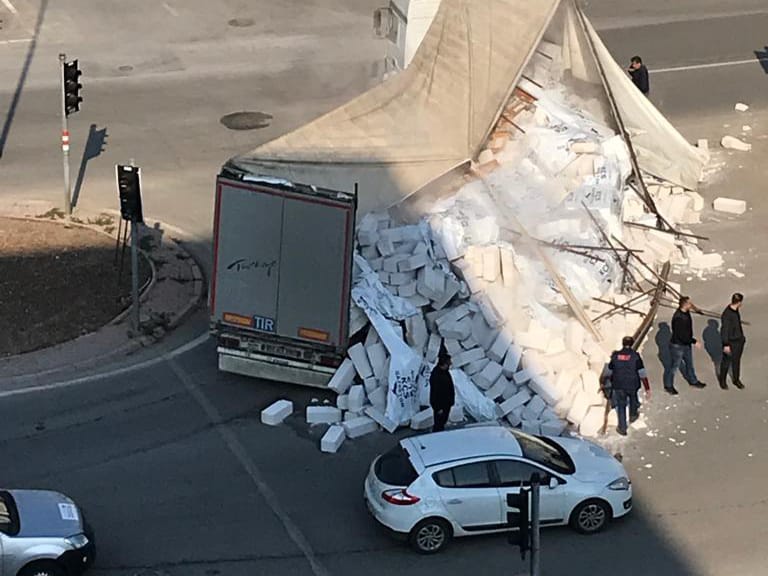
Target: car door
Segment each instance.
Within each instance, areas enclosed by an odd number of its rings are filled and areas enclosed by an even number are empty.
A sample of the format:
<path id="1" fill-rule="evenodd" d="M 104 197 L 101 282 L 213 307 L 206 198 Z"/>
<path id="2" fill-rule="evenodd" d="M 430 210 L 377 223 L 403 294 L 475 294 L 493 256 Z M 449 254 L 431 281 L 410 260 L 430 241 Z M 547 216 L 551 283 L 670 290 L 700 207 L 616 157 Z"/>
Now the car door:
<path id="1" fill-rule="evenodd" d="M 505 519 L 502 519 L 502 510 L 500 492 L 493 482 L 488 461 L 477 461 L 448 467 L 434 473 L 433 477 L 440 497 L 452 520 L 468 532 L 499 529 L 504 526 Z"/>
<path id="2" fill-rule="evenodd" d="M 521 488 L 530 486 L 530 480 L 533 474 L 538 473 L 541 479 L 540 498 L 540 524 L 557 524 L 565 522 L 566 506 L 566 484 L 563 479 L 542 468 L 522 460 L 509 458 L 495 460 L 492 464 L 495 478 L 495 483 L 499 489 L 503 504 L 506 506 L 506 495 L 510 493 L 519 494 Z M 551 482 L 552 478 L 556 482 Z"/>

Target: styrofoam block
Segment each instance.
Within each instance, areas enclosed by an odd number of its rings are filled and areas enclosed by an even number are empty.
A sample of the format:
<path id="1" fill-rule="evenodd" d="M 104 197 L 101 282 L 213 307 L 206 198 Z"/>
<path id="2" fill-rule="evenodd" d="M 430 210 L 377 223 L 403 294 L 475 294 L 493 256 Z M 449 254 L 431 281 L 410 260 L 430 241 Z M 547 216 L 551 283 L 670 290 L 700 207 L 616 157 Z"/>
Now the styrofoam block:
<path id="1" fill-rule="evenodd" d="M 541 431 L 541 435 L 555 437 L 562 435 L 568 425 L 565 421 L 558 419 L 555 420 L 550 420 L 542 422 L 540 426 Z"/>
<path id="2" fill-rule="evenodd" d="M 572 423 L 577 425 L 581 423 L 589 410 L 591 405 L 591 401 L 590 396 L 582 391 L 580 391 L 575 396 L 571 407 L 566 416 L 567 420 Z"/>
<path id="3" fill-rule="evenodd" d="M 376 242 L 376 246 L 378 251 L 382 256 L 387 257 L 393 255 L 395 250 L 394 245 L 391 240 L 385 238 L 379 237 L 378 241 Z"/>
<path id="4" fill-rule="evenodd" d="M 708 270 L 721 267 L 724 263 L 723 257 L 718 253 L 699 253 L 688 258 L 688 263 L 691 268 L 697 270 Z"/>
<path id="5" fill-rule="evenodd" d="M 386 415 L 382 411 L 375 407 L 372 406 L 365 409 L 365 414 L 373 420 L 388 432 L 393 433 L 397 429 L 398 425 L 385 416 Z"/>
<path id="6" fill-rule="evenodd" d="M 566 344 L 564 338 L 560 337 L 554 337 L 549 341 L 547 349 L 545 352 L 547 356 L 556 355 L 566 351 Z"/>
<path id="7" fill-rule="evenodd" d="M 361 412 L 365 403 L 366 396 L 365 395 L 365 388 L 361 385 L 355 385 L 350 388 L 349 393 L 349 399 L 348 403 L 349 407 L 349 411 L 354 412 Z"/>
<path id="8" fill-rule="evenodd" d="M 460 341 L 460 343 L 463 349 L 466 350 L 475 349 L 473 348 L 479 347 L 479 344 L 470 333 L 470 336 L 465 339 Z"/>
<path id="9" fill-rule="evenodd" d="M 586 414 L 579 427 L 579 433 L 584 436 L 591 437 L 597 436 L 603 425 L 605 414 L 604 407 L 592 406 Z"/>
<path id="10" fill-rule="evenodd" d="M 473 382 L 482 389 L 487 390 L 495 383 L 502 374 L 502 369 L 501 365 L 491 360 L 478 375 L 473 376 Z"/>
<path id="11" fill-rule="evenodd" d="M 364 379 L 364 387 L 367 394 L 374 390 L 379 386 L 377 378 L 375 376 L 371 376 Z"/>
<path id="12" fill-rule="evenodd" d="M 281 424 L 285 419 L 293 413 L 293 404 L 291 401 L 282 399 L 275 402 L 261 411 L 261 423 L 272 426 Z"/>
<path id="13" fill-rule="evenodd" d="M 365 348 L 362 343 L 358 343 L 348 349 L 348 356 L 352 361 L 358 374 L 359 374 L 361 378 L 367 378 L 373 375 L 373 372 Z"/>
<path id="14" fill-rule="evenodd" d="M 421 232 L 418 225 L 406 225 L 404 226 L 392 227 L 380 232 L 381 236 L 384 238 L 388 238 L 394 242 L 417 242 L 422 239 Z"/>
<path id="15" fill-rule="evenodd" d="M 375 260 L 379 258 L 379 254 L 377 248 L 374 246 L 362 246 L 358 248 L 360 254 L 371 266 L 371 261 Z"/>
<path id="16" fill-rule="evenodd" d="M 524 406 L 531 398 L 531 394 L 527 388 L 521 388 L 518 393 L 503 402 L 499 405 L 502 413 L 506 415 L 516 408 Z"/>
<path id="17" fill-rule="evenodd" d="M 542 422 L 546 421 L 559 420 L 558 416 L 551 406 L 547 406 L 539 417 Z"/>
<path id="18" fill-rule="evenodd" d="M 499 279 L 501 272 L 501 266 L 499 248 L 494 245 L 485 247 L 482 258 L 483 266 L 483 277 L 486 281 L 493 282 L 497 281 Z"/>
<path id="19" fill-rule="evenodd" d="M 463 371 L 470 376 L 480 373 L 490 361 L 488 358 L 484 358 L 470 363 L 463 368 Z"/>
<path id="20" fill-rule="evenodd" d="M 492 328 L 498 328 L 504 324 L 506 320 L 503 315 L 493 303 L 486 293 L 481 293 L 476 296 L 476 301 L 480 309 L 480 311 L 487 323 Z"/>
<path id="21" fill-rule="evenodd" d="M 429 337 L 426 354 L 425 358 L 427 362 L 434 363 L 437 359 L 439 353 L 440 347 L 442 340 L 440 336 L 433 333 Z"/>
<path id="22" fill-rule="evenodd" d="M 410 421 L 410 427 L 415 430 L 423 430 L 431 428 L 434 424 L 433 410 L 430 407 L 415 414 Z"/>
<path id="23" fill-rule="evenodd" d="M 467 303 L 463 303 L 449 311 L 449 312 L 437 318 L 436 323 L 439 329 L 445 326 L 458 321 L 468 315 L 471 311 L 469 306 Z"/>
<path id="24" fill-rule="evenodd" d="M 364 342 L 364 346 L 368 352 L 369 347 L 373 346 L 375 344 L 380 342 L 380 339 L 377 332 L 376 332 L 375 328 L 371 327 L 366 334 L 366 338 Z"/>
<path id="25" fill-rule="evenodd" d="M 483 317 L 482 314 L 475 314 L 472 318 L 472 335 L 475 340 L 481 347 L 486 348 L 484 344 L 490 337 L 492 333 L 492 330 Z"/>
<path id="26" fill-rule="evenodd" d="M 509 412 L 506 416 L 507 421 L 514 427 L 519 427 L 522 423 L 522 414 L 524 407 L 520 406 Z"/>
<path id="27" fill-rule="evenodd" d="M 453 357 L 453 364 L 457 369 L 472 362 L 485 358 L 485 351 L 480 348 L 476 348 L 476 349 L 460 352 Z"/>
<path id="28" fill-rule="evenodd" d="M 379 238 L 378 232 L 374 230 L 371 231 L 367 230 L 359 230 L 357 235 L 358 243 L 362 246 L 370 246 L 375 245 Z"/>
<path id="29" fill-rule="evenodd" d="M 548 404 L 552 406 L 556 405 L 562 397 L 562 393 L 558 390 L 548 378 L 541 376 L 537 376 L 532 378 L 528 385 L 535 392 Z"/>
<path id="30" fill-rule="evenodd" d="M 699 212 L 703 210 L 705 204 L 704 199 L 699 193 L 693 191 L 689 191 L 685 193 L 692 199 L 692 209 L 697 212 Z"/>
<path id="31" fill-rule="evenodd" d="M 381 256 L 376 258 L 366 258 L 370 267 L 376 272 L 383 271 L 383 262 L 384 260 Z"/>
<path id="32" fill-rule="evenodd" d="M 386 407 L 387 391 L 387 386 L 383 385 L 378 387 L 372 391 L 368 395 L 368 400 L 372 406 L 376 407 L 379 411 L 384 411 Z"/>
<path id="33" fill-rule="evenodd" d="M 405 242 L 401 243 L 395 243 L 395 253 L 402 255 L 407 259 L 412 255 L 415 248 L 417 244 L 416 242 Z"/>
<path id="34" fill-rule="evenodd" d="M 417 292 L 426 297 L 432 299 L 439 299 L 443 295 L 445 290 L 446 276 L 439 268 L 431 266 L 427 266 L 418 270 L 417 275 Z"/>
<path id="35" fill-rule="evenodd" d="M 508 378 L 513 378 L 519 367 L 523 352 L 522 348 L 516 344 L 512 343 L 509 347 L 504 357 L 504 361 L 502 366 L 504 375 Z"/>
<path id="36" fill-rule="evenodd" d="M 399 263 L 408 257 L 405 255 L 394 254 L 394 255 L 384 258 L 382 268 L 383 272 L 394 273 L 399 272 L 398 267 Z"/>
<path id="37" fill-rule="evenodd" d="M 380 381 L 386 379 L 387 374 L 385 370 L 386 366 L 387 354 L 386 348 L 383 343 L 378 342 L 366 348 L 368 358 L 375 378 Z"/>
<path id="38" fill-rule="evenodd" d="M 321 439 L 321 451 L 325 453 L 336 453 L 343 443 L 346 437 L 346 434 L 343 426 L 339 425 L 332 425 L 326 432 Z"/>
<path id="39" fill-rule="evenodd" d="M 329 382 L 328 387 L 339 394 L 344 394 L 349 389 L 353 382 L 356 372 L 353 362 L 346 357 Z"/>
<path id="40" fill-rule="evenodd" d="M 507 380 L 505 389 L 502 395 L 502 400 L 506 400 L 517 394 L 520 389 L 520 387 L 512 381 Z"/>
<path id="41" fill-rule="evenodd" d="M 455 339 L 451 338 L 443 338 L 443 344 L 448 353 L 452 356 L 455 356 L 463 352 L 464 350 L 459 341 Z"/>
<path id="42" fill-rule="evenodd" d="M 337 400 L 336 404 L 337 408 L 338 408 L 343 411 L 348 410 L 348 402 L 349 398 L 348 394 L 342 394 L 337 396 Z"/>
<path id="43" fill-rule="evenodd" d="M 544 399 L 537 395 L 533 395 L 529 402 L 527 403 L 523 413 L 523 420 L 537 420 L 543 412 L 547 405 Z"/>
<path id="44" fill-rule="evenodd" d="M 347 436 L 351 439 L 357 438 L 376 431 L 378 429 L 378 425 L 374 420 L 367 416 L 361 416 L 345 422 L 344 422 L 343 426 Z"/>
<path id="45" fill-rule="evenodd" d="M 717 197 L 713 203 L 713 207 L 715 211 L 730 213 L 740 215 L 744 213 L 747 209 L 746 201 L 723 197 Z"/>
<path id="46" fill-rule="evenodd" d="M 521 430 L 525 433 L 533 435 L 541 435 L 541 423 L 538 421 L 532 421 L 523 419 L 522 421 Z"/>
<path id="47" fill-rule="evenodd" d="M 496 362 L 502 362 L 509 349 L 512 344 L 512 340 L 506 330 L 501 330 L 488 351 L 488 357 Z"/>
<path id="48" fill-rule="evenodd" d="M 445 287 L 441 297 L 433 299 L 432 307 L 437 310 L 444 308 L 459 292 L 461 287 L 460 283 L 454 278 L 448 276 L 445 280 Z"/>
<path id="49" fill-rule="evenodd" d="M 457 321 L 440 325 L 440 332 L 443 337 L 458 340 L 463 340 L 469 337 L 471 333 L 472 324 L 470 316 L 464 316 L 462 319 Z"/>
<path id="50" fill-rule="evenodd" d="M 421 308 L 430 304 L 430 300 L 427 298 L 419 294 L 410 297 L 404 298 L 409 302 L 416 308 Z"/>
<path id="51" fill-rule="evenodd" d="M 581 376 L 583 392 L 601 397 L 599 377 L 598 373 L 592 370 L 583 372 Z"/>
<path id="52" fill-rule="evenodd" d="M 416 348 L 417 350 L 422 351 L 427 343 L 429 336 L 424 318 L 421 314 L 416 314 L 405 319 L 406 335 L 406 340 L 409 345 Z"/>
<path id="53" fill-rule="evenodd" d="M 537 333 L 534 333 L 530 331 L 521 331 L 516 334 L 516 343 L 524 348 L 527 348 L 545 352 L 549 345 L 550 335 L 548 331 L 544 330 Z"/>
<path id="54" fill-rule="evenodd" d="M 580 378 L 579 373 L 572 369 L 565 369 L 560 371 L 555 379 L 554 385 L 559 391 L 561 396 L 568 394 L 573 386 L 575 381 Z"/>
<path id="55" fill-rule="evenodd" d="M 425 253 L 419 253 L 411 256 L 405 260 L 399 263 L 398 268 L 400 272 L 409 272 L 417 270 L 430 264 L 430 257 Z"/>
<path id="56" fill-rule="evenodd" d="M 349 334 L 354 334 L 363 329 L 367 325 L 369 321 L 366 315 L 356 307 L 351 309 L 350 318 L 350 323 Z"/>
<path id="57" fill-rule="evenodd" d="M 512 377 L 513 381 L 517 384 L 520 385 L 524 384 L 528 382 L 537 375 L 534 369 L 525 368 L 527 369 L 520 370 L 514 373 Z"/>
<path id="58" fill-rule="evenodd" d="M 470 274 L 464 274 L 464 280 L 467 285 L 469 289 L 470 294 L 474 295 L 483 292 L 487 287 L 487 283 L 481 278 L 477 276 Z"/>
<path id="59" fill-rule="evenodd" d="M 514 255 L 512 251 L 502 247 L 500 251 L 501 270 L 503 281 L 505 287 L 515 287 L 517 280 L 517 270 L 514 261 Z"/>
<path id="60" fill-rule="evenodd" d="M 389 284 L 390 278 L 390 273 L 382 270 L 378 271 L 377 270 L 377 275 L 380 281 L 384 284 Z"/>
<path id="61" fill-rule="evenodd" d="M 364 415 L 362 411 L 356 412 L 346 411 L 343 415 L 343 422 L 346 422 L 360 417 Z"/>
<path id="62" fill-rule="evenodd" d="M 389 283 L 394 286 L 400 286 L 410 284 L 414 279 L 414 274 L 411 272 L 397 272 L 393 273 L 390 273 L 390 279 Z"/>
<path id="63" fill-rule="evenodd" d="M 462 406 L 456 404 L 452 406 L 449 415 L 449 422 L 454 423 L 459 423 L 465 421 L 465 415 Z"/>
<path id="64" fill-rule="evenodd" d="M 741 112 L 745 112 L 749 110 L 749 106 L 743 103 L 738 102 L 740 103 L 735 104 L 734 109 L 737 111 Z"/>
<path id="65" fill-rule="evenodd" d="M 309 424 L 334 424 L 340 422 L 342 418 L 342 412 L 339 408 L 330 406 L 308 406 L 306 410 L 306 422 Z"/>
<path id="66" fill-rule="evenodd" d="M 723 148 L 746 152 L 751 151 L 752 147 L 752 144 L 743 141 L 735 137 L 729 136 L 724 136 L 721 140 L 721 145 Z"/>
<path id="67" fill-rule="evenodd" d="M 413 281 L 403 285 L 398 286 L 398 295 L 402 297 L 411 297 L 417 295 L 417 282 Z"/>
<path id="68" fill-rule="evenodd" d="M 502 374 L 489 389 L 485 392 L 485 396 L 491 399 L 491 400 L 495 400 L 503 395 L 507 389 L 509 382 Z"/>

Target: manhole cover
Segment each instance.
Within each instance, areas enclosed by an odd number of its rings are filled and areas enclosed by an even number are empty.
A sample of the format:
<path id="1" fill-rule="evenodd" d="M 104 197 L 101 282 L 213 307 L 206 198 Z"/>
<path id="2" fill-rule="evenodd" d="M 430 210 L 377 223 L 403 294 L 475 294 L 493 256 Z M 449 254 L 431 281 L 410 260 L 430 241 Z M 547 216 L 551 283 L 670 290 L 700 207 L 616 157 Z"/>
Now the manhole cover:
<path id="1" fill-rule="evenodd" d="M 233 130 L 248 130 L 264 128 L 270 125 L 273 117 L 268 114 L 260 112 L 243 111 L 229 114 L 222 117 L 219 121 L 226 127 Z"/>
<path id="2" fill-rule="evenodd" d="M 122 65 L 118 67 L 118 70 L 122 72 L 129 72 L 133 70 L 133 66 L 129 65 Z"/>
<path id="3" fill-rule="evenodd" d="M 255 23 L 254 19 L 250 18 L 235 18 L 228 21 L 228 25 L 234 27 L 249 27 L 254 25 Z"/>

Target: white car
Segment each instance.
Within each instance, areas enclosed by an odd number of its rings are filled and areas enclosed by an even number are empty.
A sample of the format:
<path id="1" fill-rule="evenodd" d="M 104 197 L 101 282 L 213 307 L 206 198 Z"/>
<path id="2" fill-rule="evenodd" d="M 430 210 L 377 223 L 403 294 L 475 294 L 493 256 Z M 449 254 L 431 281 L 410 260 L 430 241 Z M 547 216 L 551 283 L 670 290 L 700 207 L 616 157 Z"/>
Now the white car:
<path id="1" fill-rule="evenodd" d="M 394 449 L 374 459 L 366 480 L 364 496 L 369 510 L 379 523 L 395 533 L 407 536 L 416 550 L 422 553 L 434 553 L 443 549 L 453 536 L 463 536 L 508 530 L 506 495 L 515 493 L 528 484 L 533 473 L 538 473 L 542 479 L 540 494 L 540 521 L 542 526 L 570 524 L 577 531 L 586 534 L 600 532 L 611 519 L 626 515 L 633 508 L 631 483 L 622 464 L 596 444 L 581 439 L 534 436 L 501 426 L 472 427 L 405 438 Z"/>

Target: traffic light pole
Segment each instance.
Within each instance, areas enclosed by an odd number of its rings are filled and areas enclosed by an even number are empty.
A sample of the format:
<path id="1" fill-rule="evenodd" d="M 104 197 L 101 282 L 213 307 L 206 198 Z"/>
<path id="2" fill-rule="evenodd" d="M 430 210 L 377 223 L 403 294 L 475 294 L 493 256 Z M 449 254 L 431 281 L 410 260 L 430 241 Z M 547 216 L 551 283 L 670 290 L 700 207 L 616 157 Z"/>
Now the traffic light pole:
<path id="1" fill-rule="evenodd" d="M 134 329 L 138 332 L 140 325 L 139 281 L 138 260 L 138 246 L 139 240 L 138 227 L 139 225 L 136 218 L 131 219 L 131 256 L 132 278 L 132 292 L 133 314 L 133 321 Z"/>
<path id="2" fill-rule="evenodd" d="M 71 216 L 71 193 L 70 174 L 69 151 L 69 142 L 68 119 L 66 107 L 66 95 L 64 65 L 66 60 L 66 56 L 63 52 L 59 54 L 61 74 L 61 107 L 62 127 L 61 142 L 63 157 L 64 189 L 64 211 L 67 216 Z"/>
<path id="3" fill-rule="evenodd" d="M 531 480 L 531 543 L 530 566 L 530 572 L 531 576 L 540 576 L 540 482 L 539 475 L 535 474 Z"/>

